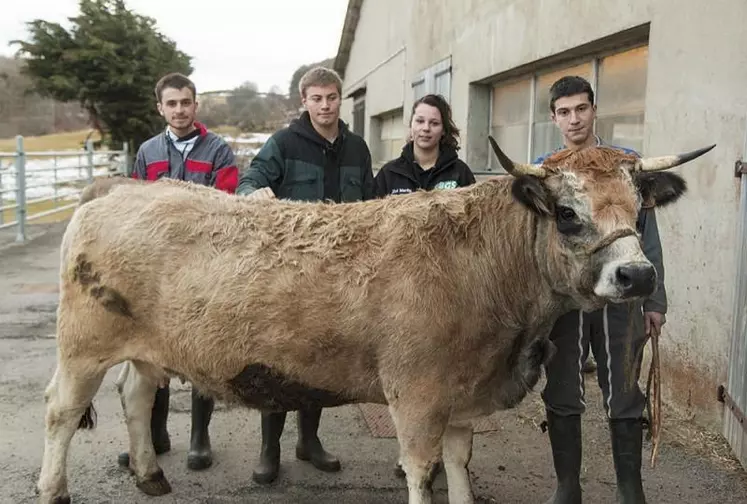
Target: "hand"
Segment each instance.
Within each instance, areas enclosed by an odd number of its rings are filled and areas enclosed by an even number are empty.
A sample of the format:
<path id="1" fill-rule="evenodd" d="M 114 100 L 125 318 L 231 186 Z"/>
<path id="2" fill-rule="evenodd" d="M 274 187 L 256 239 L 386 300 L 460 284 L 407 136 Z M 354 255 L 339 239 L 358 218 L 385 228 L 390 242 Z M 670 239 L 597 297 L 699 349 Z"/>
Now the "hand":
<path id="1" fill-rule="evenodd" d="M 644 320 L 645 332 L 646 336 L 651 336 L 653 330 L 657 336 L 661 333 L 661 329 L 664 324 L 664 315 L 658 312 L 646 311 L 644 314 Z"/>
<path id="2" fill-rule="evenodd" d="M 275 198 L 275 195 L 270 187 L 263 187 L 247 195 L 248 198 L 253 199 L 271 199 Z"/>

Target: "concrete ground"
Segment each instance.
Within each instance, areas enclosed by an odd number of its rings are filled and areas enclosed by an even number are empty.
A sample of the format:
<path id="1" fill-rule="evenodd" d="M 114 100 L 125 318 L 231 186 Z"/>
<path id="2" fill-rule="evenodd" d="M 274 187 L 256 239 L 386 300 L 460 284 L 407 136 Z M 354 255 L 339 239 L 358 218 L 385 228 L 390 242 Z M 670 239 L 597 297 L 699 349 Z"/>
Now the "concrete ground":
<path id="1" fill-rule="evenodd" d="M 158 458 L 174 490 L 170 495 L 151 499 L 138 492 L 130 475 L 116 465 L 116 456 L 127 444 L 126 431 L 114 384 L 117 368 L 111 370 L 95 399 L 99 423 L 94 431 L 78 431 L 73 439 L 68 468 L 73 503 L 288 503 L 407 503 L 405 484 L 392 474 L 398 448 L 394 439 L 372 437 L 357 407 L 349 406 L 326 410 L 320 434 L 327 448 L 340 457 L 344 468 L 338 474 L 323 474 L 294 458 L 295 417 L 290 414 L 284 437 L 281 476 L 267 489 L 253 483 L 250 476 L 259 448 L 259 424 L 257 412 L 218 404 L 211 427 L 215 464 L 208 470 L 196 473 L 186 469 L 189 429 L 190 386 L 174 385 L 169 423 L 173 451 Z M 55 367 L 55 322 L 58 249 L 64 223 L 32 229 L 30 242 L 22 246 L 12 244 L 13 234 L 0 232 L 0 474 L 0 503 L 32 503 L 43 450 L 44 389 Z M 539 427 L 544 415 L 536 391 L 519 408 L 501 414 L 505 421 L 499 430 L 476 435 L 471 469 L 473 484 L 481 503 L 542 504 L 553 492 L 554 480 L 548 439 Z M 644 458 L 644 486 L 650 503 L 747 503 L 747 480 L 720 437 L 704 433 L 683 420 L 668 415 L 656 468 L 652 470 L 648 461 L 650 446 L 646 442 Z M 587 388 L 588 411 L 584 419 L 584 454 L 583 483 L 586 503 L 615 503 L 615 482 L 606 426 L 594 377 L 590 377 Z M 445 478 L 439 475 L 435 485 L 438 503 L 446 503 Z"/>

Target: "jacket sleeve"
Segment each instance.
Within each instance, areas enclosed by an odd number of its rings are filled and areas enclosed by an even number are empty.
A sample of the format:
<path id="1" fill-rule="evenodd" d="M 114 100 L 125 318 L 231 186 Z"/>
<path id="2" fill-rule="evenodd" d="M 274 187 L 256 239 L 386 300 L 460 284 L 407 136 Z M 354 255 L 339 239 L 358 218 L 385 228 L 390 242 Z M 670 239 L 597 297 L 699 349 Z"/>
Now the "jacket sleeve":
<path id="1" fill-rule="evenodd" d="M 265 187 L 271 188 L 274 193 L 277 194 L 279 184 L 282 179 L 284 168 L 284 160 L 279 146 L 274 137 L 270 137 L 257 154 L 252 160 L 249 167 L 240 177 L 236 193 L 240 195 L 246 195 Z"/>
<path id="2" fill-rule="evenodd" d="M 370 152 L 367 146 L 365 146 L 366 154 L 363 169 L 362 189 L 363 195 L 363 201 L 373 199 L 376 197 L 376 193 L 372 168 L 372 161 Z"/>
<path id="3" fill-rule="evenodd" d="M 235 193 L 238 183 L 238 169 L 236 165 L 235 157 L 233 151 L 227 143 L 221 142 L 216 154 L 215 161 L 213 165 L 213 171 L 211 175 L 210 185 L 220 190 L 230 193 Z"/>
<path id="4" fill-rule="evenodd" d="M 466 163 L 462 163 L 462 172 L 460 176 L 459 185 L 462 187 L 468 186 L 477 183 L 473 173 Z"/>
<path id="5" fill-rule="evenodd" d="M 377 173 L 374 179 L 374 188 L 377 198 L 381 198 L 387 196 L 389 192 L 387 188 L 385 173 L 385 166 L 382 166 Z"/>
<path id="6" fill-rule="evenodd" d="M 146 180 L 147 178 L 146 166 L 142 148 L 140 148 L 137 153 L 133 164 L 133 168 L 132 172 L 131 177 L 135 179 Z"/>
<path id="7" fill-rule="evenodd" d="M 644 208 L 641 209 L 639 217 L 639 225 L 642 237 L 644 255 L 651 261 L 657 272 L 657 289 L 655 293 L 644 301 L 644 311 L 658 312 L 664 314 L 667 312 L 667 298 L 665 286 L 665 273 L 663 263 L 663 253 L 657 225 L 656 214 L 654 208 Z"/>

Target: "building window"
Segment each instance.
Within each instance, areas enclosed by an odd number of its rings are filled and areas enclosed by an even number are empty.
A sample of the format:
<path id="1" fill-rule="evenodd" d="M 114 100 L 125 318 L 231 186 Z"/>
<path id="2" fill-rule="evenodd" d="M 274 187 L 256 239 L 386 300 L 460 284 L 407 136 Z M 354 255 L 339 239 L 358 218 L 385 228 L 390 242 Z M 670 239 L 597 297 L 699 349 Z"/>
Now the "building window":
<path id="1" fill-rule="evenodd" d="M 353 109 L 353 133 L 363 137 L 365 132 L 365 92 L 364 92 L 354 96 Z"/>
<path id="2" fill-rule="evenodd" d="M 528 162 L 563 145 L 562 135 L 550 119 L 549 98 L 549 89 L 553 82 L 565 75 L 578 75 L 589 80 L 594 90 L 597 107 L 596 134 L 605 142 L 642 151 L 648 55 L 648 48 L 644 46 L 606 56 L 590 58 L 575 65 L 547 72 L 537 72 L 509 82 L 501 82 L 494 85 L 492 95 L 490 132 L 509 156 L 520 162 Z M 494 156 L 490 156 L 490 170 L 502 171 Z"/>
<path id="3" fill-rule="evenodd" d="M 374 163 L 378 168 L 385 163 L 400 156 L 402 148 L 406 142 L 406 129 L 404 123 L 403 109 L 396 110 L 376 117 L 379 131 L 378 145 L 374 154 Z"/>
<path id="4" fill-rule="evenodd" d="M 412 81 L 413 97 L 416 100 L 428 94 L 440 94 L 448 101 L 450 101 L 451 81 L 451 58 L 449 57 L 433 65 L 416 76 Z"/>
<path id="5" fill-rule="evenodd" d="M 596 132 L 605 142 L 631 148 L 642 154 L 643 144 L 648 51 L 646 46 L 629 51 L 613 55 L 599 61 L 597 84 L 597 111 Z"/>

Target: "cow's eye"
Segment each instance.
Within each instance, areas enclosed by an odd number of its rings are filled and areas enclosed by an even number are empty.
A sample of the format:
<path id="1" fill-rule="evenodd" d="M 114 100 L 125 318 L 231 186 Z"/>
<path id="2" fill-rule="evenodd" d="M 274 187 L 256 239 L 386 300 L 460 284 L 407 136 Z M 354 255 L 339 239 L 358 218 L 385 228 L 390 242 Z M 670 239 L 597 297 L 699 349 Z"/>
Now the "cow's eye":
<path id="1" fill-rule="evenodd" d="M 560 206 L 558 209 L 558 216 L 560 220 L 565 221 L 572 221 L 575 219 L 576 215 L 575 211 L 572 208 Z"/>
<path id="2" fill-rule="evenodd" d="M 562 206 L 558 206 L 556 212 L 556 218 L 558 230 L 560 233 L 568 235 L 580 232 L 582 227 L 575 211 L 571 208 Z"/>

